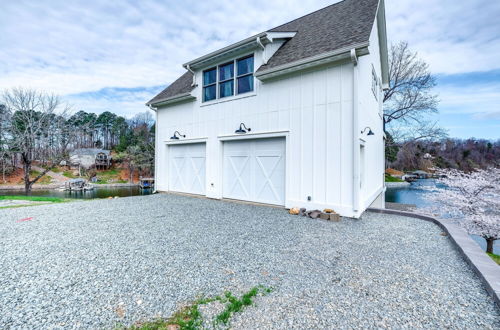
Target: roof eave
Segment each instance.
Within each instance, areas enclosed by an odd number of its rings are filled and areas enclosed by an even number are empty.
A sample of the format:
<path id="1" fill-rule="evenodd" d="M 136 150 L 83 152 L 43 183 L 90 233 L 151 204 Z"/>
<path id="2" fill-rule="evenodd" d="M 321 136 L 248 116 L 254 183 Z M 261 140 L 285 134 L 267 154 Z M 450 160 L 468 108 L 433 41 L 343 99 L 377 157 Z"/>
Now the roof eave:
<path id="1" fill-rule="evenodd" d="M 216 57 L 222 56 L 227 53 L 235 51 L 243 47 L 252 45 L 254 43 L 258 46 L 256 39 L 259 37 L 265 37 L 267 32 L 263 32 L 258 34 L 240 41 L 238 42 L 220 49 L 205 55 L 183 64 L 183 67 L 187 68 L 188 66 L 194 68 L 202 63 L 207 62 L 211 60 Z"/>
<path id="2" fill-rule="evenodd" d="M 163 99 L 162 99 L 155 101 L 146 103 L 146 106 L 150 107 L 155 107 L 162 106 L 162 107 L 182 102 L 195 100 L 197 98 L 194 96 L 192 96 L 190 92 L 186 93 L 180 94 L 174 96 Z M 157 109 L 153 109 L 151 110 L 155 110 Z"/>
<path id="3" fill-rule="evenodd" d="M 327 64 L 330 64 L 348 59 L 350 59 L 350 53 L 351 49 L 356 49 L 357 56 L 361 56 L 369 54 L 368 45 L 369 47 L 369 42 L 364 42 L 330 52 L 321 54 L 274 67 L 261 71 L 256 71 L 255 76 L 262 81 L 266 80 L 287 74 L 311 68 Z"/>
<path id="4" fill-rule="evenodd" d="M 388 56 L 387 33 L 386 28 L 385 5 L 384 0 L 380 0 L 378 9 L 377 10 L 377 20 L 376 18 L 377 23 L 379 44 L 380 56 L 381 60 L 382 82 L 383 88 L 385 89 L 389 87 L 389 65 Z"/>

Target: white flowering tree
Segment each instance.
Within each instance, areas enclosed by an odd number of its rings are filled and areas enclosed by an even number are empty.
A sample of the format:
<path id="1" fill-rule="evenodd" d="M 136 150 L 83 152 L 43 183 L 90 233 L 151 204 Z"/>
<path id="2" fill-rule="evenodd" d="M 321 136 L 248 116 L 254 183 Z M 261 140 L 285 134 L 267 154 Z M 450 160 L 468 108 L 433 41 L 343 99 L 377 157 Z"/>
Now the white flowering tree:
<path id="1" fill-rule="evenodd" d="M 495 240 L 500 239 L 500 169 L 496 168 L 490 168 L 485 170 L 478 170 L 467 173 L 454 169 L 440 170 L 436 172 L 441 176 L 437 181 L 438 184 L 433 188 L 429 194 L 425 194 L 427 199 L 433 203 L 430 209 L 431 213 L 443 217 L 450 217 L 459 220 L 459 222 L 470 234 L 474 234 L 482 237 L 487 241 L 487 253 L 493 253 L 493 245 Z"/>

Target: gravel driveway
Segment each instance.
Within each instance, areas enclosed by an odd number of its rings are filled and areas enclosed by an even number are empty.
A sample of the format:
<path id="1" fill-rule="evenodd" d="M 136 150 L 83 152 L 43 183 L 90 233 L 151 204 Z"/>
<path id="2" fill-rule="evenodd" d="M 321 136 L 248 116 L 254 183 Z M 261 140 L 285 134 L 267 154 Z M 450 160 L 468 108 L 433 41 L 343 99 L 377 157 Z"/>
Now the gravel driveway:
<path id="1" fill-rule="evenodd" d="M 213 296 L 229 290 L 238 295 L 257 285 L 274 287 L 272 294 L 256 298 L 256 304 L 231 318 L 233 328 L 357 328 L 361 327 L 500 328 L 500 312 L 477 278 L 436 225 L 415 219 L 381 214 L 365 214 L 361 220 L 347 220 L 337 223 L 288 215 L 284 209 L 257 206 L 172 195 L 159 195 L 79 202 L 0 210 L 0 328 L 92 328 L 111 329 L 118 324 L 129 325 L 135 321 L 170 315 L 181 305 L 201 296 Z M 17 221 L 31 217 L 29 221 Z"/>

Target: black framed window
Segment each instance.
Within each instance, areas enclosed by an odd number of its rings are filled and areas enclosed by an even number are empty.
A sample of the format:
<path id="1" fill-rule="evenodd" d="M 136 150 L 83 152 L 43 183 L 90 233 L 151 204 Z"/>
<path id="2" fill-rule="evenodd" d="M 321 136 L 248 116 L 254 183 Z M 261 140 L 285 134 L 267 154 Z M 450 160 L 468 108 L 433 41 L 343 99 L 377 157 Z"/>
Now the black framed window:
<path id="1" fill-rule="evenodd" d="M 254 89 L 254 79 L 253 75 L 254 67 L 254 59 L 253 55 L 252 55 L 234 60 L 228 63 L 222 64 L 212 68 L 203 71 L 203 102 L 210 101 L 219 98 L 223 98 L 253 91 Z"/>
<path id="2" fill-rule="evenodd" d="M 219 98 L 226 97 L 234 95 L 234 62 L 232 62 L 219 66 Z"/>
<path id="3" fill-rule="evenodd" d="M 254 56 L 250 56 L 237 60 L 237 94 L 241 94 L 253 91 L 254 87 L 253 71 L 254 71 Z"/>
<path id="4" fill-rule="evenodd" d="M 216 78 L 217 73 L 217 69 L 215 68 L 210 68 L 212 69 L 205 70 L 203 73 L 203 102 L 208 101 L 216 99 L 216 90 L 217 76 Z"/>

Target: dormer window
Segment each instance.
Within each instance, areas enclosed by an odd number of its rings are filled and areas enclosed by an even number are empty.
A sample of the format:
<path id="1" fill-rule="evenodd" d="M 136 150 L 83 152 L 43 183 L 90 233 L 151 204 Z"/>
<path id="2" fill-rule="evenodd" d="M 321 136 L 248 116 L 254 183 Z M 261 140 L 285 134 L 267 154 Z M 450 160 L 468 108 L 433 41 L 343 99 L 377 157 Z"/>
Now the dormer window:
<path id="1" fill-rule="evenodd" d="M 203 71 L 203 102 L 211 101 L 217 98 L 222 98 L 247 93 L 254 90 L 254 79 L 253 75 L 254 69 L 254 57 L 251 55 L 226 63 L 217 66 Z"/>

